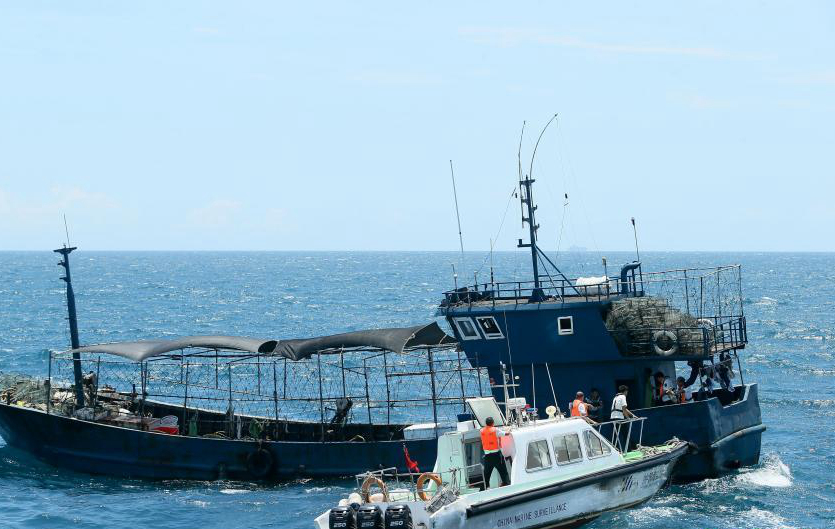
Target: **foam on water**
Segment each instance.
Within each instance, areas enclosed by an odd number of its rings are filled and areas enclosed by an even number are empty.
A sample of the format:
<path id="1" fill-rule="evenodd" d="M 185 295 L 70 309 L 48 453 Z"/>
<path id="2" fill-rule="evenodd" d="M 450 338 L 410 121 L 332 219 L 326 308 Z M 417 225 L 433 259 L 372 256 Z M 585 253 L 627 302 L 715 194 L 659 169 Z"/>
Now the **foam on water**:
<path id="1" fill-rule="evenodd" d="M 792 486 L 793 481 L 790 469 L 776 454 L 768 454 L 764 459 L 761 467 L 752 470 L 742 469 L 736 479 L 739 483 L 750 484 L 763 487 L 770 487 L 783 488 Z"/>

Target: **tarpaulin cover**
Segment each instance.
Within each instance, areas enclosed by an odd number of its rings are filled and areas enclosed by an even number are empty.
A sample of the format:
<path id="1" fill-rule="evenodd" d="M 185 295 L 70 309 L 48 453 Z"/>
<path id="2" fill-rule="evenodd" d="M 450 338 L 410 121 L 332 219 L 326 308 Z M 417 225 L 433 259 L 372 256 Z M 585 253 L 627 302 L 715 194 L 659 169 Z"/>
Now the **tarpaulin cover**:
<path id="1" fill-rule="evenodd" d="M 456 342 L 434 322 L 427 325 L 403 328 L 378 329 L 352 332 L 316 338 L 284 340 L 280 341 L 274 351 L 276 355 L 283 356 L 289 359 L 296 360 L 307 358 L 314 354 L 323 353 L 337 353 L 339 349 L 359 347 L 374 347 L 400 353 L 407 347 L 420 346 L 433 346 Z"/>
<path id="2" fill-rule="evenodd" d="M 194 336 L 168 340 L 152 340 L 98 344 L 77 348 L 70 352 L 108 354 L 122 357 L 135 361 L 141 361 L 173 351 L 189 348 L 222 349 L 265 354 L 272 354 L 294 360 L 301 360 L 320 353 L 335 353 L 344 348 L 374 347 L 400 353 L 407 347 L 420 346 L 434 346 L 456 342 L 440 328 L 437 323 L 433 323 L 412 327 L 366 330 L 306 339 L 273 340 L 228 336 Z"/>

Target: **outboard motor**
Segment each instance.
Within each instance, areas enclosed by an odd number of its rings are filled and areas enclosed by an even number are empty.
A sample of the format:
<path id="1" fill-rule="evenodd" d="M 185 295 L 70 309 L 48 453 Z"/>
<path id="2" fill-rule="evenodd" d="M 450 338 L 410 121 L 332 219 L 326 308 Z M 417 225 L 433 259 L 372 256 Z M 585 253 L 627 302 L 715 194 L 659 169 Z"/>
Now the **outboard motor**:
<path id="1" fill-rule="evenodd" d="M 356 519 L 355 510 L 350 506 L 339 506 L 331 509 L 329 515 L 329 529 L 356 529 Z"/>
<path id="2" fill-rule="evenodd" d="M 413 526 L 411 512 L 409 506 L 404 504 L 395 504 L 388 507 L 385 513 L 385 522 L 384 529 L 413 529 Z"/>
<path id="3" fill-rule="evenodd" d="M 384 529 L 384 522 L 383 513 L 379 506 L 371 504 L 367 504 L 360 507 L 356 515 L 356 529 Z"/>

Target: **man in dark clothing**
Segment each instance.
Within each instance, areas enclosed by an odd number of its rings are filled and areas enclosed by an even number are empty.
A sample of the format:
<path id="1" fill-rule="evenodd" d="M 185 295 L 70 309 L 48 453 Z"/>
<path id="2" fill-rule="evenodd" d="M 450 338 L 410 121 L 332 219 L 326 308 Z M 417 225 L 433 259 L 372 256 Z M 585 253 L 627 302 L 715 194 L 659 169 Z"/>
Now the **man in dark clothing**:
<path id="1" fill-rule="evenodd" d="M 584 400 L 587 405 L 589 418 L 596 422 L 600 422 L 602 414 L 602 401 L 598 388 L 592 388 L 589 397 Z"/>

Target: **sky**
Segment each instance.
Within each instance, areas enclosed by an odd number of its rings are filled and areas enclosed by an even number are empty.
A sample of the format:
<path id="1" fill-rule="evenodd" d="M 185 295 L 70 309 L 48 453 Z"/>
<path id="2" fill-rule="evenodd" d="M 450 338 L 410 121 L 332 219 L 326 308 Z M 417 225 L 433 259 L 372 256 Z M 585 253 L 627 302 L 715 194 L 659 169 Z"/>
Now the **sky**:
<path id="1" fill-rule="evenodd" d="M 635 246 L 629 218 L 635 216 L 642 250 L 835 251 L 835 4 L 828 2 L 419 2 L 85 2 L 0 0 L 0 250 L 48 250 L 65 242 L 63 215 L 67 216 L 71 243 L 90 250 L 457 250 L 459 245 L 450 169 L 453 160 L 465 250 L 512 250 L 522 233 L 519 202 L 511 196 L 518 181 L 520 133 L 523 173 L 533 172 L 541 246 L 548 249 L 628 250 Z M 530 156 L 543 125 L 555 114 L 559 115 L 542 137 L 533 163 Z"/>

